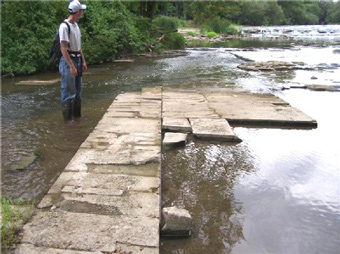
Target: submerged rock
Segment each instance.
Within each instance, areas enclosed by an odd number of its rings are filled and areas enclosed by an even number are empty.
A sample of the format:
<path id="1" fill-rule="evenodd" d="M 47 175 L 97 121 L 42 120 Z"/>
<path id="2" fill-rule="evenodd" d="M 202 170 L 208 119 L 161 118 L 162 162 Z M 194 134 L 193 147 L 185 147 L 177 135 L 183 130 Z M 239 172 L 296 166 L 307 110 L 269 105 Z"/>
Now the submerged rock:
<path id="1" fill-rule="evenodd" d="M 14 171 L 19 170 L 24 170 L 26 169 L 36 162 L 41 158 L 41 155 L 37 153 L 36 153 L 28 155 L 24 156 L 23 156 L 17 161 L 11 164 L 10 169 Z"/>
<path id="2" fill-rule="evenodd" d="M 184 209 L 182 209 L 175 207 L 166 207 L 162 209 L 162 215 L 163 225 L 161 228 L 161 233 L 163 236 L 178 237 L 186 237 L 191 235 L 192 218 L 188 211 Z"/>
<path id="3" fill-rule="evenodd" d="M 293 63 L 281 61 L 266 61 L 262 62 L 247 62 L 237 66 L 239 68 L 244 70 L 253 71 L 282 71 L 291 70 L 302 69 L 302 66 Z"/>
<path id="4" fill-rule="evenodd" d="M 283 87 L 282 90 L 293 89 L 305 89 L 313 91 L 321 91 L 336 92 L 340 92 L 340 86 L 336 86 L 318 85 L 306 85 L 304 86 L 295 86 Z"/>

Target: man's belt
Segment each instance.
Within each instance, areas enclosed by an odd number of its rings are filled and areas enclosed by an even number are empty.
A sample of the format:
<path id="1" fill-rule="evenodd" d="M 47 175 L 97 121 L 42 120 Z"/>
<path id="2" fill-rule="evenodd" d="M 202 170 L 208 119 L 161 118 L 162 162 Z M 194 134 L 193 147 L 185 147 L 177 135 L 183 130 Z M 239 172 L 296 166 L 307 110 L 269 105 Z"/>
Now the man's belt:
<path id="1" fill-rule="evenodd" d="M 74 51 L 68 51 L 69 54 L 71 58 L 76 59 L 77 59 L 81 56 L 80 52 Z"/>

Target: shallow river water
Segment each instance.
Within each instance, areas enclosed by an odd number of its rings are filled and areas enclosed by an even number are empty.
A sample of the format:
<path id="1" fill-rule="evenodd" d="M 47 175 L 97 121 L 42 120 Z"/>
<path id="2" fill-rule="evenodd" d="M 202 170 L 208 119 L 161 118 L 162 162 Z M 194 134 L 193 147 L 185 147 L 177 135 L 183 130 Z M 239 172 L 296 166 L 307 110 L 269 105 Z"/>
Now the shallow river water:
<path id="1" fill-rule="evenodd" d="M 40 74 L 35 76 L 10 79 L 2 79 L 1 106 L 2 141 L 1 145 L 2 195 L 8 197 L 40 200 L 53 183 L 102 116 L 117 94 L 121 92 L 139 90 L 143 87 L 160 85 L 173 88 L 190 88 L 218 90 L 222 88 L 259 93 L 274 93 L 318 121 L 317 129 L 282 129 L 235 127 L 234 131 L 243 141 L 238 144 L 199 141 L 191 137 L 185 147 L 164 150 L 162 176 L 162 206 L 174 205 L 188 210 L 193 215 L 193 226 L 192 237 L 185 239 L 162 239 L 161 244 L 161 254 L 237 253 L 340 253 L 340 246 L 340 118 L 340 92 L 320 92 L 301 89 L 282 90 L 282 86 L 317 84 L 332 86 L 340 86 L 340 38 L 333 38 L 325 42 L 286 40 L 256 40 L 234 41 L 218 47 L 187 49 L 188 55 L 174 58 L 153 59 L 139 58 L 133 63 L 125 63 L 91 66 L 88 74 L 84 76 L 83 101 L 83 119 L 72 125 L 64 125 L 59 106 L 59 86 L 16 86 L 17 81 L 31 79 L 50 79 L 58 77 L 57 73 Z M 234 56 L 235 53 L 252 60 L 282 60 L 303 62 L 313 69 L 282 72 L 249 72 L 238 69 L 237 65 L 245 61 Z M 11 166 L 22 158 L 35 153 L 39 155 L 37 160 L 26 170 L 11 170 Z"/>

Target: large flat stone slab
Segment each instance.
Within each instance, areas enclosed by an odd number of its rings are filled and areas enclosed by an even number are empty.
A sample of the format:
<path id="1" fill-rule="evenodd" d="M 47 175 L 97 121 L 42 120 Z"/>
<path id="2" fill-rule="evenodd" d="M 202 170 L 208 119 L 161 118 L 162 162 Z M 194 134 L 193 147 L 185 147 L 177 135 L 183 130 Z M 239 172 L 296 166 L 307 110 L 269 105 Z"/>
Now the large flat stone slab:
<path id="1" fill-rule="evenodd" d="M 215 140 L 240 142 L 242 140 L 235 135 L 227 121 L 224 119 L 190 119 L 190 122 L 192 126 L 193 134 L 197 137 L 203 139 Z"/>
<path id="2" fill-rule="evenodd" d="M 123 134 L 132 133 L 159 133 L 160 131 L 161 124 L 159 119 L 136 118 L 118 118 L 104 117 L 106 118 L 102 118 L 96 127 L 96 129 L 102 129 L 109 133 Z"/>
<path id="3" fill-rule="evenodd" d="M 160 204 L 160 195 L 153 193 L 143 193 L 131 191 L 121 196 L 96 195 L 90 194 L 80 194 L 76 195 L 73 193 L 63 193 L 62 196 L 63 200 L 56 206 L 65 211 L 92 214 L 99 214 L 113 216 L 118 216 L 116 215 L 138 218 L 142 219 L 146 217 L 155 218 L 159 218 L 160 216 L 159 210 Z"/>
<path id="4" fill-rule="evenodd" d="M 48 193 L 50 194 L 55 193 L 60 193 L 65 186 L 73 186 L 77 188 L 74 189 L 74 193 L 79 193 L 87 188 L 89 192 L 93 188 L 101 189 L 109 191 L 118 190 L 126 191 L 131 189 L 146 192 L 151 192 L 160 187 L 160 179 L 157 177 L 139 176 L 135 175 L 119 174 L 99 174 L 87 172 L 63 172 L 51 188 Z"/>
<path id="5" fill-rule="evenodd" d="M 163 117 L 162 125 L 162 129 L 167 130 L 179 132 L 189 133 L 192 131 L 191 126 L 187 118 L 177 118 L 167 117 Z"/>
<path id="6" fill-rule="evenodd" d="M 230 124 L 248 126 L 247 125 L 268 127 L 275 126 L 300 127 L 310 127 L 314 128 L 318 125 L 315 120 L 298 109 L 293 107 L 288 103 L 282 99 L 271 94 L 253 94 L 242 92 L 227 92 L 223 93 L 204 93 L 209 102 L 209 106 L 214 109 L 217 114 L 222 118 L 227 119 Z"/>
<path id="7" fill-rule="evenodd" d="M 212 108 L 209 107 L 208 102 L 205 97 L 205 96 L 196 92 L 183 92 L 164 91 L 163 94 L 162 117 L 177 118 L 217 118 L 219 117 Z"/>
<path id="8" fill-rule="evenodd" d="M 40 210 L 23 229 L 23 239 L 17 253 L 45 253 L 78 254 L 97 253 L 128 253 L 133 252 L 159 254 L 160 192 L 161 131 L 161 88 L 150 88 L 138 93 L 121 94 L 116 98 L 93 131 L 84 142 L 38 206 L 45 211 Z"/>
<path id="9" fill-rule="evenodd" d="M 22 243 L 32 244 L 41 247 L 78 250 L 81 251 L 94 251 L 102 249 L 109 243 L 114 244 L 117 242 L 134 245 L 158 248 L 159 244 L 159 218 L 143 217 L 109 216 L 105 215 L 81 213 L 67 212 L 59 210 L 46 212 L 40 211 L 33 217 L 32 221 L 25 225 L 23 229 L 24 230 Z"/>
<path id="10" fill-rule="evenodd" d="M 163 145 L 169 146 L 172 145 L 181 144 L 185 144 L 187 140 L 187 134 L 185 133 L 176 133 L 168 132 L 164 134 Z"/>
<path id="11" fill-rule="evenodd" d="M 54 248 L 42 247 L 38 247 L 31 244 L 18 244 L 15 254 L 96 254 L 113 253 L 111 254 L 118 253 L 127 253 L 150 254 L 155 254 L 159 253 L 158 248 L 155 248 L 143 246 L 138 246 L 120 243 L 114 244 L 109 244 L 105 246 L 99 251 L 84 251 Z"/>
<path id="12" fill-rule="evenodd" d="M 100 251 L 88 251 L 70 250 L 60 249 L 54 248 L 42 247 L 38 247 L 31 244 L 19 244 L 16 249 L 15 254 L 102 254 L 102 252 Z"/>

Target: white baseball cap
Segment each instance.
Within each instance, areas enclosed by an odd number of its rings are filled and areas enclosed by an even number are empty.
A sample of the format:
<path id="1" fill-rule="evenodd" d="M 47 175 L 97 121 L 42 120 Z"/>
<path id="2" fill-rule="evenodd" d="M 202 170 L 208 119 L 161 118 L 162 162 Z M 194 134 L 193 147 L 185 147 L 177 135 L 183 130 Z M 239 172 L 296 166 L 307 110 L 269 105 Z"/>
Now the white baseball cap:
<path id="1" fill-rule="evenodd" d="M 74 0 L 70 2 L 68 8 L 70 13 L 74 13 L 80 10 L 84 10 L 86 9 L 86 5 L 82 4 L 77 0 Z"/>

